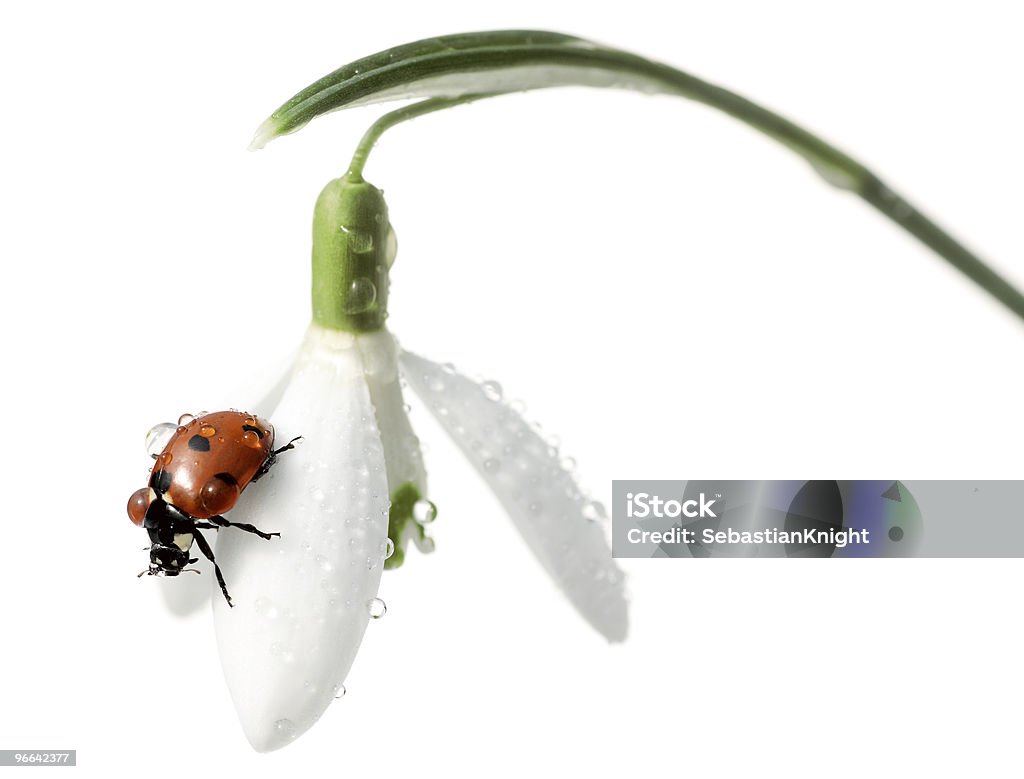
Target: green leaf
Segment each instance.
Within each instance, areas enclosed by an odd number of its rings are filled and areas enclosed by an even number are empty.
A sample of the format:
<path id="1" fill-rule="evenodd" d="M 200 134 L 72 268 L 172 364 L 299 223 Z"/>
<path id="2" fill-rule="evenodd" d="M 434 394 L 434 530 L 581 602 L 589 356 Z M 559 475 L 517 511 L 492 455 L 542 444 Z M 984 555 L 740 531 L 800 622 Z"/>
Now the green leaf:
<path id="1" fill-rule="evenodd" d="M 436 101 L 383 119 L 369 131 L 354 160 L 353 177 L 358 181 L 363 161 L 380 133 L 406 118 L 464 102 L 464 98 L 485 97 L 541 88 L 576 85 L 625 89 L 682 96 L 716 108 L 770 136 L 805 158 L 827 183 L 854 193 L 922 242 L 1024 320 L 1024 296 L 993 269 L 908 202 L 861 163 L 787 119 L 735 93 L 667 65 L 575 37 L 552 32 L 515 30 L 457 34 L 414 42 L 366 57 L 336 70 L 295 95 L 270 116 L 257 131 L 250 148 L 261 148 L 275 137 L 294 132 L 319 115 L 342 108 L 399 99 L 430 98 Z"/>

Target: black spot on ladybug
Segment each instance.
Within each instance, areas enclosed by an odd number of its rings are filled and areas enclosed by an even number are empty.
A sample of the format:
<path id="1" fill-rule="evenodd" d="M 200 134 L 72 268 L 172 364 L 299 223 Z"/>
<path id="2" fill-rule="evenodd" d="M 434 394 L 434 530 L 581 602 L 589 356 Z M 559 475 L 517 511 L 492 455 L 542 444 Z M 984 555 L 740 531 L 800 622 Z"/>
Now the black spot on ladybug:
<path id="1" fill-rule="evenodd" d="M 243 432 L 251 431 L 256 433 L 261 440 L 264 436 L 264 432 L 260 428 L 250 425 L 243 425 Z"/>
<path id="2" fill-rule="evenodd" d="M 188 448 L 195 451 L 206 452 L 210 450 L 210 444 L 209 439 L 197 434 L 191 437 L 188 442 Z"/>
<path id="3" fill-rule="evenodd" d="M 232 485 L 237 485 L 237 480 L 233 474 L 225 472 L 222 472 L 215 474 L 215 478 L 220 479 L 225 482 Z"/>
<path id="4" fill-rule="evenodd" d="M 152 475 L 152 485 L 155 491 L 160 494 L 165 494 L 171 485 L 172 479 L 171 473 L 163 469 L 161 469 Z"/>

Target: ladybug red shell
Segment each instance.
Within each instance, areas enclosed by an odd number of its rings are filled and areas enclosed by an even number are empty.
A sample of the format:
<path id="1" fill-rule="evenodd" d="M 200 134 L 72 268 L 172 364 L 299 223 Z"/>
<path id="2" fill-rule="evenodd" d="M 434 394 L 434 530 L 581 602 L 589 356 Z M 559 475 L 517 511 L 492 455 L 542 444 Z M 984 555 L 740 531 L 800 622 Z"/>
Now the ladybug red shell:
<path id="1" fill-rule="evenodd" d="M 248 484 L 268 472 L 282 452 L 293 449 L 298 437 L 279 449 L 274 450 L 274 429 L 269 423 L 252 414 L 234 411 L 222 411 L 194 417 L 182 416 L 179 425 L 155 460 L 148 486 L 136 491 L 129 500 L 127 510 L 133 523 L 148 530 L 152 543 L 150 568 L 141 574 L 176 576 L 195 560 L 188 555 L 194 542 L 214 565 L 216 577 L 226 599 L 231 603 L 220 568 L 200 530 L 233 527 L 268 540 L 280 534 L 264 532 L 247 523 L 235 523 L 221 516 L 232 508 Z"/>
<path id="2" fill-rule="evenodd" d="M 274 428 L 269 423 L 252 414 L 234 411 L 223 411 L 201 415 L 178 427 L 155 461 L 148 486 L 165 501 L 195 519 L 205 519 L 231 510 L 245 486 L 268 470 L 273 463 Z M 136 492 L 129 501 L 128 512 L 133 522 L 141 526 L 153 495 L 146 488 Z"/>
<path id="3" fill-rule="evenodd" d="M 179 426 L 155 461 L 149 486 L 168 503 L 196 519 L 205 519 L 229 511 L 247 485 L 269 468 L 268 462 L 273 456 L 274 432 L 272 425 L 254 415 L 235 411 L 224 411 L 202 415 L 183 425 Z"/>

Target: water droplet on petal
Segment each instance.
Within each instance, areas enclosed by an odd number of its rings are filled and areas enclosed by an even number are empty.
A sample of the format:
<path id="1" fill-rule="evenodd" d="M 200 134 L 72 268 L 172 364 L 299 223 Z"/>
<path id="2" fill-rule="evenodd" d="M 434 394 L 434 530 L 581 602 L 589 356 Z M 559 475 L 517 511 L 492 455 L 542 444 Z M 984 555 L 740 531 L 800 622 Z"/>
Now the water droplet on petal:
<path id="1" fill-rule="evenodd" d="M 293 722 L 288 719 L 279 719 L 274 724 L 274 729 L 279 736 L 290 741 L 296 737 L 296 728 Z"/>
<path id="2" fill-rule="evenodd" d="M 566 471 L 574 471 L 577 464 L 574 458 L 566 456 L 562 458 L 560 462 L 561 468 Z"/>
<path id="3" fill-rule="evenodd" d="M 587 501 L 582 508 L 582 513 L 585 519 L 592 521 L 598 521 L 602 519 L 606 516 L 605 508 L 600 502 L 594 501 Z"/>
<path id="4" fill-rule="evenodd" d="M 347 694 L 347 690 L 344 684 L 340 684 L 334 686 L 334 698 L 339 699 L 343 698 Z"/>
<path id="5" fill-rule="evenodd" d="M 480 385 L 484 394 L 489 400 L 496 401 L 500 401 L 503 396 L 503 390 L 501 386 L 497 381 L 489 380 L 484 382 Z"/>
<path id="6" fill-rule="evenodd" d="M 437 515 L 437 508 L 433 502 L 422 499 L 415 502 L 412 509 L 412 518 L 419 524 L 428 524 L 434 521 Z"/>
<path id="7" fill-rule="evenodd" d="M 176 425 L 172 423 L 162 423 L 155 426 L 148 431 L 145 438 L 146 453 L 151 456 L 160 454 L 165 447 L 176 430 Z"/>
<path id="8" fill-rule="evenodd" d="M 379 619 L 384 617 L 387 612 L 387 606 L 384 600 L 378 597 L 375 597 L 368 602 L 368 608 L 371 619 Z"/>
<path id="9" fill-rule="evenodd" d="M 453 375 L 457 372 L 454 364 L 449 362 L 450 363 L 445 363 L 441 366 L 443 372 L 449 375 Z"/>
<path id="10" fill-rule="evenodd" d="M 501 462 L 496 458 L 488 458 L 483 461 L 483 466 L 485 470 L 491 473 L 497 472 L 500 468 Z"/>
<path id="11" fill-rule="evenodd" d="M 395 546 L 393 540 L 389 537 L 385 539 L 384 548 L 384 559 L 386 560 L 392 557 L 395 550 Z"/>

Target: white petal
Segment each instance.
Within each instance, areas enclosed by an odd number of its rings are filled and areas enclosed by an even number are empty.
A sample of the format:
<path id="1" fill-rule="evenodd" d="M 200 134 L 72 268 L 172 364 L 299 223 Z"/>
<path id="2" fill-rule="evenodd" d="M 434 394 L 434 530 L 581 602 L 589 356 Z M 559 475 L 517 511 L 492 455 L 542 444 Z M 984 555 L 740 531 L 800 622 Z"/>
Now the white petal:
<path id="1" fill-rule="evenodd" d="M 385 454 L 388 482 L 391 492 L 404 483 L 416 484 L 422 494 L 426 494 L 426 474 L 418 439 L 412 429 L 406 412 L 399 378 L 398 359 L 398 349 L 392 335 L 385 329 L 377 332 L 359 335 L 356 339 L 362 356 L 372 400 L 375 408 Z"/>
<path id="2" fill-rule="evenodd" d="M 368 623 L 368 605 L 376 595 L 383 566 L 389 505 L 383 450 L 361 356 L 353 337 L 311 325 L 280 403 L 271 416 L 279 446 L 298 434 L 305 439 L 295 450 L 282 453 L 270 473 L 248 487 L 228 517 L 232 522 L 249 522 L 265 532 L 280 532 L 282 536 L 268 541 L 232 528 L 221 530 L 216 554 L 236 607 L 230 609 L 218 592 L 214 599 L 215 622 L 222 663 L 229 688 L 247 737 L 258 751 L 278 749 L 310 727 L 332 701 L 349 670 Z"/>
<path id="3" fill-rule="evenodd" d="M 422 527 L 411 520 L 411 505 L 401 499 L 399 491 L 408 484 L 416 489 L 419 499 L 427 499 L 427 483 L 420 443 L 411 426 L 405 407 L 398 367 L 398 347 L 391 333 L 384 329 L 376 332 L 359 335 L 356 339 L 361 353 L 384 448 L 389 492 L 392 502 L 392 521 L 404 523 L 401 533 L 395 541 L 394 557 L 389 564 L 402 564 L 410 539 L 422 553 L 432 551 L 432 541 Z"/>
<path id="4" fill-rule="evenodd" d="M 571 472 L 562 468 L 557 454 L 519 414 L 496 395 L 494 388 L 481 385 L 451 370 L 404 351 L 399 358 L 406 379 L 493 490 L 530 548 L 582 616 L 609 641 L 624 641 L 628 623 L 623 574 L 614 561 L 601 524 L 585 516 L 595 508 L 587 504 Z"/>

